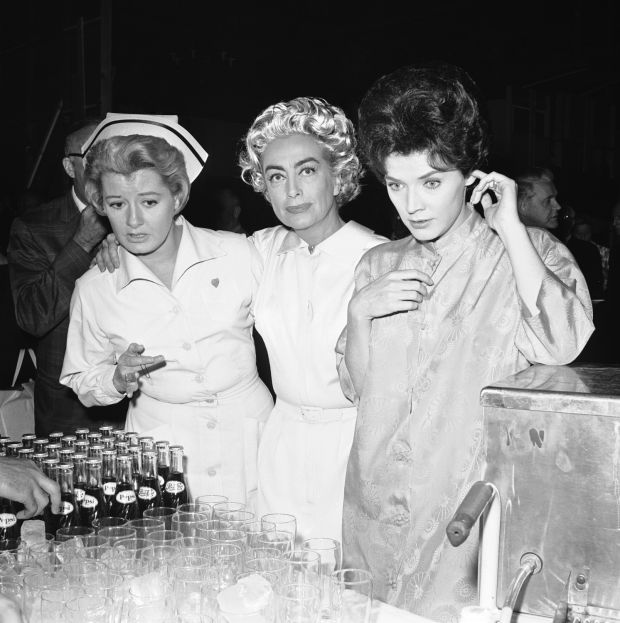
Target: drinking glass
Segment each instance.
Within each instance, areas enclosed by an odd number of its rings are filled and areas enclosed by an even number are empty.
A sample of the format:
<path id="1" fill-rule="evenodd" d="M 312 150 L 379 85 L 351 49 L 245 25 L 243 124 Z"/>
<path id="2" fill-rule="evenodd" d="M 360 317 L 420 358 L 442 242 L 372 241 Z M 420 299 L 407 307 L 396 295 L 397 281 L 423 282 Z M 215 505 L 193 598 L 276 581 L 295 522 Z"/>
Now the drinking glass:
<path id="1" fill-rule="evenodd" d="M 102 517 L 92 520 L 92 526 L 98 534 L 100 529 L 108 527 L 117 527 L 125 525 L 128 521 L 126 519 L 118 517 Z"/>
<path id="2" fill-rule="evenodd" d="M 296 539 L 296 518 L 294 515 L 283 513 L 272 513 L 261 516 L 261 521 L 275 524 L 277 532 L 288 532 L 291 536 L 292 543 L 294 544 Z"/>
<path id="3" fill-rule="evenodd" d="M 176 512 L 198 512 L 207 514 L 207 519 L 211 519 L 211 515 L 212 509 L 210 504 L 206 503 L 202 503 L 195 501 L 178 505 L 176 508 Z"/>
<path id="4" fill-rule="evenodd" d="M 83 580 L 82 585 L 85 595 L 89 596 L 93 599 L 108 599 L 111 603 L 110 609 L 113 623 L 117 623 L 121 620 L 121 615 L 126 595 L 125 577 L 119 573 L 107 570 L 103 574 L 86 576 Z"/>
<path id="5" fill-rule="evenodd" d="M 130 581 L 129 585 L 128 606 L 133 605 L 145 605 L 150 603 L 159 602 L 165 607 L 173 603 L 172 585 L 168 578 L 164 578 L 159 574 L 155 573 L 151 573 L 143 576 L 134 578 Z"/>
<path id="6" fill-rule="evenodd" d="M 275 623 L 276 618 L 275 603 L 275 597 L 272 584 L 268 579 L 259 574 L 243 574 L 237 577 L 237 582 L 221 591 L 216 597 L 216 610 L 219 621 L 233 623 Z"/>
<path id="7" fill-rule="evenodd" d="M 66 603 L 74 596 L 75 592 L 66 588 L 59 588 L 57 589 L 50 589 L 42 590 L 40 596 L 40 613 L 41 621 L 47 623 L 65 623 L 66 611 Z"/>
<path id="8" fill-rule="evenodd" d="M 361 569 L 346 568 L 335 571 L 331 574 L 330 591 L 330 617 L 339 623 L 369 623 L 372 601 L 372 576 L 369 571 Z"/>
<path id="9" fill-rule="evenodd" d="M 205 494 L 195 498 L 194 501 L 195 503 L 203 505 L 208 505 L 210 509 L 211 514 L 211 518 L 213 518 L 213 507 L 215 504 L 228 501 L 228 497 L 223 495 L 209 494 Z"/>
<path id="10" fill-rule="evenodd" d="M 246 540 L 246 535 L 242 530 L 230 529 L 226 529 L 213 532 L 211 539 L 213 543 L 228 543 L 238 545 L 245 552 Z"/>
<path id="11" fill-rule="evenodd" d="M 172 572 L 172 580 L 176 613 L 180 621 L 199 621 L 203 611 L 203 600 L 207 595 L 202 591 L 205 586 L 208 574 L 211 570 L 211 559 L 206 556 L 192 556 L 182 553 L 173 559 Z"/>
<path id="12" fill-rule="evenodd" d="M 153 545 L 152 542 L 145 538 L 135 536 L 116 540 L 113 545 L 113 554 L 120 556 L 126 556 L 128 555 L 139 558 L 145 549 L 152 549 Z"/>
<path id="13" fill-rule="evenodd" d="M 73 526 L 69 527 L 65 527 L 59 528 L 56 532 L 56 540 L 60 542 L 67 541 L 76 538 L 80 539 L 83 545 L 82 537 L 93 535 L 95 534 L 95 529 L 91 527 L 81 526 Z"/>
<path id="14" fill-rule="evenodd" d="M 218 591 L 234 583 L 238 574 L 243 570 L 243 551 L 241 547 L 237 545 L 228 543 L 211 543 L 205 550 L 205 554 L 209 561 L 211 573 L 208 577 L 209 584 Z"/>
<path id="15" fill-rule="evenodd" d="M 264 533 L 275 531 L 275 524 L 268 522 L 263 522 L 258 519 L 253 519 L 243 523 L 240 528 L 246 533 L 246 548 L 249 550 L 263 545 L 258 541 L 264 537 Z"/>
<path id="16" fill-rule="evenodd" d="M 287 579 L 288 583 L 292 583 L 309 584 L 315 586 L 321 590 L 320 571 L 320 558 L 318 553 L 308 550 L 292 550 L 284 559 L 287 564 Z"/>
<path id="17" fill-rule="evenodd" d="M 74 549 L 73 554 L 73 559 L 81 559 L 96 560 L 105 562 L 112 556 L 112 547 L 107 538 L 97 536 L 95 537 L 89 537 L 89 539 L 97 539 L 97 542 L 81 548 Z M 60 546 L 64 546 L 68 543 L 64 543 Z"/>
<path id="18" fill-rule="evenodd" d="M 84 579 L 93 576 L 97 577 L 107 570 L 107 566 L 103 561 L 84 559 L 74 558 L 69 562 L 62 565 L 62 572 L 67 578 L 71 586 L 79 586 L 83 585 Z"/>
<path id="19" fill-rule="evenodd" d="M 257 558 L 284 558 L 285 556 L 282 551 L 276 548 L 262 547 L 258 547 L 247 551 L 246 555 L 246 559 Z"/>
<path id="20" fill-rule="evenodd" d="M 209 520 L 209 516 L 207 513 L 193 512 L 177 512 L 171 516 L 171 529 L 180 531 L 184 537 L 197 536 L 197 528 L 203 523 Z"/>
<path id="21" fill-rule="evenodd" d="M 181 546 L 184 534 L 178 530 L 166 529 L 164 530 L 156 530 L 148 534 L 146 538 L 155 545 L 176 545 Z"/>
<path id="22" fill-rule="evenodd" d="M 285 584 L 281 589 L 278 596 L 278 605 L 279 623 L 317 623 L 320 609 L 320 590 L 315 586 L 301 583 Z"/>
<path id="23" fill-rule="evenodd" d="M 114 546 L 115 542 L 122 539 L 136 537 L 138 531 L 134 528 L 129 528 L 124 525 L 122 526 L 115 526 L 100 528 L 97 535 L 108 539 L 110 545 Z"/>
<path id="24" fill-rule="evenodd" d="M 183 537 L 181 545 L 181 550 L 184 554 L 191 555 L 205 555 L 205 549 L 211 542 L 207 539 L 203 537 L 193 536 L 191 537 Z"/>
<path id="25" fill-rule="evenodd" d="M 291 533 L 287 531 L 276 530 L 270 531 L 265 531 L 258 539 L 259 545 L 262 547 L 274 548 L 279 550 L 284 556 L 294 549 L 294 539 Z"/>
<path id="26" fill-rule="evenodd" d="M 208 539 L 209 541 L 213 541 L 213 536 L 218 532 L 222 530 L 230 529 L 231 525 L 227 522 L 222 521 L 218 519 L 212 519 L 201 523 L 197 528 L 196 532 L 196 536 L 199 536 Z"/>
<path id="27" fill-rule="evenodd" d="M 342 569 L 342 550 L 340 542 L 335 539 L 324 537 L 319 538 L 311 538 L 304 541 L 302 547 L 306 550 L 316 552 L 320 558 L 321 589 L 322 599 L 322 613 L 327 615 L 329 608 L 331 574 L 335 571 Z"/>
<path id="28" fill-rule="evenodd" d="M 213 621 L 212 614 L 212 608 L 209 603 L 212 597 L 203 578 L 198 580 L 186 579 L 180 579 L 175 581 L 174 586 L 174 598 L 176 621 L 178 623 L 209 623 Z"/>
<path id="29" fill-rule="evenodd" d="M 126 525 L 128 527 L 136 529 L 138 538 L 146 538 L 147 534 L 152 531 L 161 529 L 165 529 L 165 522 L 163 518 L 147 518 L 136 519 L 128 521 Z"/>
<path id="30" fill-rule="evenodd" d="M 142 604 L 130 603 L 128 607 L 127 621 L 131 621 L 131 623 L 169 623 L 174 620 L 175 616 L 173 604 L 165 600 L 161 600 L 146 604 Z"/>
<path id="31" fill-rule="evenodd" d="M 147 572 L 157 572 L 167 578 L 171 572 L 173 559 L 182 551 L 178 543 L 174 545 L 154 545 L 153 548 L 145 553 L 143 558 L 145 563 Z"/>
<path id="32" fill-rule="evenodd" d="M 221 519 L 220 514 L 228 512 L 246 510 L 246 504 L 241 502 L 227 501 L 222 501 L 214 504 L 212 508 L 212 519 Z"/>
<path id="33" fill-rule="evenodd" d="M 46 619 L 41 617 L 41 596 L 44 591 L 62 590 L 68 588 L 68 582 L 65 574 L 47 572 L 41 569 L 24 575 L 23 583 L 22 608 L 25 620 L 31 623 L 47 623 Z"/>
<path id="34" fill-rule="evenodd" d="M 113 602 L 107 598 L 94 599 L 90 596 L 76 596 L 66 602 L 66 611 L 68 614 L 68 623 L 113 623 L 114 619 L 114 615 Z"/>
<path id="35" fill-rule="evenodd" d="M 143 518 L 154 518 L 163 520 L 165 525 L 165 529 L 171 529 L 171 519 L 172 515 L 176 512 L 176 508 L 172 507 L 159 506 L 147 509 L 143 512 Z"/>
<path id="36" fill-rule="evenodd" d="M 9 599 L 20 609 L 22 605 L 23 593 L 22 579 L 17 577 L 0 577 L 0 594 Z"/>
<path id="37" fill-rule="evenodd" d="M 257 519 L 254 513 L 250 511 L 246 510 L 238 510 L 236 511 L 223 511 L 219 513 L 219 518 L 230 523 L 234 529 L 243 529 L 243 523 Z"/>
<path id="38" fill-rule="evenodd" d="M 263 557 L 248 559 L 245 564 L 246 570 L 260 574 L 267 572 L 276 576 L 277 580 L 275 588 L 276 592 L 280 586 L 286 583 L 287 561 L 280 557 L 267 557 Z"/>

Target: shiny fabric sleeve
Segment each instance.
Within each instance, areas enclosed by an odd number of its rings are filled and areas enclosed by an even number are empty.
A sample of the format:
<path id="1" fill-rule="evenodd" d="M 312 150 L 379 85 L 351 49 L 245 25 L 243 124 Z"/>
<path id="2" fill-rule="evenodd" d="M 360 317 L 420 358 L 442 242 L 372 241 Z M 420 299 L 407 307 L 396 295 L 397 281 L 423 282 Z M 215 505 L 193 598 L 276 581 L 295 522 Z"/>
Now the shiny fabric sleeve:
<path id="1" fill-rule="evenodd" d="M 88 268 L 91 260 L 90 256 L 71 239 L 51 262 L 48 254 L 38 243 L 27 224 L 18 217 L 12 224 L 8 255 L 12 293 L 15 305 L 15 313 L 18 324 L 25 331 L 37 337 L 45 335 L 63 320 L 68 315 L 71 296 L 75 282 Z"/>
<path id="2" fill-rule="evenodd" d="M 82 295 L 78 282 L 72 298 L 66 351 L 60 379 L 61 384 L 70 387 L 85 406 L 105 406 L 119 402 L 125 396 L 117 391 L 113 384 L 112 379 L 115 369 L 114 353 L 108 339 L 97 326 L 96 313 Z"/>
<path id="3" fill-rule="evenodd" d="M 583 349 L 594 329 L 592 305 L 585 279 L 569 251 L 564 245 L 553 239 L 545 232 L 541 230 L 530 231 L 531 237 L 547 269 L 547 273 L 541 285 L 537 300 L 538 314 L 530 315 L 520 300 L 521 320 L 515 339 L 515 345 L 530 362 L 554 365 L 565 365 L 573 361 Z"/>
<path id="4" fill-rule="evenodd" d="M 335 347 L 336 359 L 339 379 L 342 390 L 345 396 L 357 406 L 359 403 L 359 397 L 356 392 L 345 362 L 345 356 L 347 337 L 347 328 L 345 324 Z M 371 273 L 370 262 L 367 254 L 365 254 L 358 263 L 355 269 L 355 280 L 354 295 L 371 281 Z"/>

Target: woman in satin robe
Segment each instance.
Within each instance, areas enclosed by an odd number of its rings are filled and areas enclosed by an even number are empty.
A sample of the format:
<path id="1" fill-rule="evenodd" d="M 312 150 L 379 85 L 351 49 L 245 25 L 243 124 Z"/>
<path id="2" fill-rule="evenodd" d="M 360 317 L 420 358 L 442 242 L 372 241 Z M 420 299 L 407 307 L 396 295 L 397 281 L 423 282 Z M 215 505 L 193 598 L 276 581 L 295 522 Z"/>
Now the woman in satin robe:
<path id="1" fill-rule="evenodd" d="M 343 526 L 345 566 L 368 568 L 373 574 L 375 597 L 437 621 L 456 621 L 463 606 L 477 603 L 477 539 L 472 535 L 460 548 L 452 548 L 445 535 L 445 527 L 473 482 L 482 478 L 484 463 L 482 412 L 479 400 L 482 387 L 534 364 L 568 364 L 577 357 L 593 330 L 591 304 L 585 280 L 569 251 L 544 229 L 525 227 L 518 218 L 515 182 L 500 173 L 482 171 L 488 151 L 488 132 L 478 103 L 476 86 L 463 69 L 442 63 L 402 68 L 377 80 L 364 97 L 359 108 L 361 153 L 386 190 L 410 236 L 368 250 L 356 268 L 355 292 L 349 304 L 347 326 L 339 341 L 340 377 L 345 394 L 358 405 L 358 419 L 346 477 Z"/>

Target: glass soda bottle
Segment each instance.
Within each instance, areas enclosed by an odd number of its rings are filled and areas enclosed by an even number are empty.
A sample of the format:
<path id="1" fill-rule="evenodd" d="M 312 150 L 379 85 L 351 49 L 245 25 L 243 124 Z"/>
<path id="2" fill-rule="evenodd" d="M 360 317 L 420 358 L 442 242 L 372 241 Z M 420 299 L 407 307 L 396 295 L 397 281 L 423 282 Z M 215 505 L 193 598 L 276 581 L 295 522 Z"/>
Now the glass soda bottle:
<path id="1" fill-rule="evenodd" d="M 106 511 L 108 515 L 112 512 L 111 511 L 117 486 L 118 474 L 117 475 L 116 451 L 112 450 L 102 450 L 101 454 L 102 466 L 102 481 Z"/>
<path id="2" fill-rule="evenodd" d="M 56 475 L 61 491 L 60 513 L 52 515 L 55 526 L 54 535 L 59 528 L 78 526 L 80 524 L 80 518 L 77 504 L 74 493 L 73 472 L 73 464 L 62 463 L 57 466 Z"/>
<path id="3" fill-rule="evenodd" d="M 88 428 L 76 428 L 75 431 L 76 440 L 85 441 L 83 440 L 88 440 L 88 435 L 90 431 Z"/>
<path id="4" fill-rule="evenodd" d="M 175 508 L 180 505 L 188 502 L 187 488 L 183 471 L 183 446 L 179 445 L 172 445 L 169 447 L 170 453 L 170 469 L 169 474 L 164 486 L 164 490 L 162 494 L 162 505 Z"/>
<path id="5" fill-rule="evenodd" d="M 161 506 L 162 495 L 157 473 L 157 454 L 152 451 L 142 452 L 142 474 L 138 494 L 138 500 L 140 512 L 141 517 L 146 509 Z"/>
<path id="6" fill-rule="evenodd" d="M 170 467 L 170 457 L 169 442 L 165 440 L 157 441 L 155 445 L 157 450 L 157 466 L 158 478 L 160 486 L 163 489 L 168 478 Z"/>
<path id="7" fill-rule="evenodd" d="M 47 446 L 49 442 L 47 438 L 40 437 L 42 438 L 36 438 L 33 442 L 33 447 L 36 453 L 41 453 L 45 452 L 47 455 Z"/>
<path id="8" fill-rule="evenodd" d="M 20 537 L 21 527 L 21 522 L 16 516 L 19 511 L 17 507 L 17 503 L 7 498 L 0 497 L 0 540 L 12 539 L 16 539 Z"/>
<path id="9" fill-rule="evenodd" d="M 25 448 L 34 448 L 34 440 L 36 439 L 36 435 L 33 433 L 25 433 L 23 434 L 22 435 L 22 446 Z"/>
<path id="10" fill-rule="evenodd" d="M 86 482 L 83 499 L 80 510 L 80 516 L 82 525 L 92 527 L 93 520 L 98 518 L 107 516 L 106 507 L 102 483 L 102 463 L 100 459 L 86 459 Z"/>
<path id="11" fill-rule="evenodd" d="M 73 453 L 72 460 L 74 468 L 74 493 L 78 507 L 78 511 L 80 508 L 85 494 L 86 480 L 86 462 L 87 456 L 84 454 Z"/>
<path id="12" fill-rule="evenodd" d="M 140 512 L 135 491 L 133 487 L 132 458 L 130 455 L 121 455 L 116 457 L 117 481 L 116 489 L 111 511 L 111 516 L 120 517 L 128 520 L 140 518 Z"/>
<path id="13" fill-rule="evenodd" d="M 133 483 L 134 491 L 138 494 L 140 486 L 142 473 L 142 458 L 141 451 L 139 446 L 128 446 L 128 455 L 131 456 L 132 462 L 132 471 Z"/>

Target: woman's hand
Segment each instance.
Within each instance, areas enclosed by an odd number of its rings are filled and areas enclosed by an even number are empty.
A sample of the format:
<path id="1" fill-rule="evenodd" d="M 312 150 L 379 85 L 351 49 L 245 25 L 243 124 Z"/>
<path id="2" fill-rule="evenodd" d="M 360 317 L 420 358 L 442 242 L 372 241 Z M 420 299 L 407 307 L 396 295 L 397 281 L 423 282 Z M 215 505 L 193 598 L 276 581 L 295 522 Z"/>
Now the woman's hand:
<path id="1" fill-rule="evenodd" d="M 139 377 L 142 375 L 148 375 L 148 367 L 158 367 L 166 362 L 163 355 L 151 356 L 142 356 L 145 346 L 135 343 L 131 343 L 125 352 L 119 357 L 113 377 L 113 382 L 114 386 L 119 393 L 132 397 L 133 393 L 139 389 Z"/>
<path id="2" fill-rule="evenodd" d="M 417 309 L 422 301 L 428 294 L 428 286 L 432 286 L 433 282 L 429 275 L 417 269 L 394 270 L 381 276 L 358 291 L 352 298 L 349 304 L 349 312 L 352 317 L 361 320 L 369 320 L 394 313 L 410 311 Z"/>
<path id="3" fill-rule="evenodd" d="M 101 242 L 99 246 L 94 260 L 101 272 L 105 272 L 106 268 L 110 274 L 120 267 L 120 263 L 118 249 L 118 242 L 114 234 L 110 232 Z"/>
<path id="4" fill-rule="evenodd" d="M 523 227 L 518 214 L 517 205 L 517 186 L 515 181 L 501 174 L 494 172 L 488 174 L 476 169 L 467 180 L 468 185 L 478 179 L 480 180 L 473 192 L 470 200 L 472 204 L 482 201 L 485 219 L 491 228 L 501 235 L 517 227 Z M 494 191 L 498 201 L 493 203 L 488 193 L 484 194 L 488 190 Z"/>

